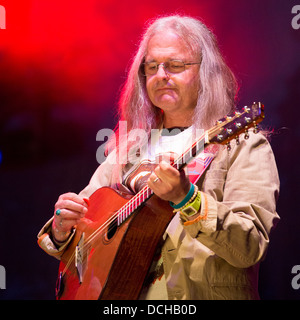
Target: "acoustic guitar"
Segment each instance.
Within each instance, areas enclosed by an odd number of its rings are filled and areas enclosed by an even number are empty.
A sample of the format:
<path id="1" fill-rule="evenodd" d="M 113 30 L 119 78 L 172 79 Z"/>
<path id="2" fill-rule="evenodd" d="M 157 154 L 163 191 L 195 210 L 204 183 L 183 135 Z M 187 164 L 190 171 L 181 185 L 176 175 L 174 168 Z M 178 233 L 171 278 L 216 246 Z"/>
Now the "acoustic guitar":
<path id="1" fill-rule="evenodd" d="M 62 256 L 59 268 L 59 272 L 56 287 L 56 299 L 73 299 L 134 300 L 138 298 L 146 276 L 151 265 L 158 244 L 166 228 L 173 216 L 173 210 L 167 201 L 160 200 L 146 184 L 135 196 L 125 194 L 108 187 L 103 187 L 94 192 L 89 198 L 90 202 L 88 213 L 76 227 L 76 231 L 74 237 Z M 227 144 L 227 148 L 230 149 L 230 140 L 235 139 L 238 145 L 240 133 L 245 133 L 245 140 L 249 137 L 248 129 L 253 126 L 255 134 L 258 130 L 258 123 L 264 119 L 264 106 L 260 103 L 253 103 L 251 107 L 246 107 L 218 121 L 215 126 L 208 130 L 183 154 L 172 162 L 172 166 L 180 170 L 210 144 Z"/>

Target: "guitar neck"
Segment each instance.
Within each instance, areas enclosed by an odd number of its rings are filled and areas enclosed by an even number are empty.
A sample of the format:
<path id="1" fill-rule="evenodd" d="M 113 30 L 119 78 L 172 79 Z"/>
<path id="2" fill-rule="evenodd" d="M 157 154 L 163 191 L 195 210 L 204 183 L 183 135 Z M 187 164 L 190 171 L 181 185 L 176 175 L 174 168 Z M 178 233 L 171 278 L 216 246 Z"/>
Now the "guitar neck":
<path id="1" fill-rule="evenodd" d="M 149 199 L 153 195 L 153 191 L 146 185 L 135 195 L 119 210 L 118 215 L 118 226 L 125 220 L 137 209 Z M 171 163 L 171 167 L 172 166 L 180 171 L 201 152 L 202 152 L 207 144 L 205 141 L 206 132 L 185 152 Z"/>
<path id="2" fill-rule="evenodd" d="M 147 185 L 144 187 L 135 195 L 121 208 L 119 210 L 117 213 L 117 222 L 118 226 L 124 221 L 137 209 L 143 204 L 154 194 L 152 190 Z"/>
<path id="3" fill-rule="evenodd" d="M 182 169 L 199 155 L 209 143 L 207 143 L 207 132 L 205 132 L 197 141 L 193 143 L 193 145 L 180 156 L 174 160 L 174 162 L 170 164 L 175 168 L 179 170 L 183 170 Z"/>
<path id="4" fill-rule="evenodd" d="M 257 133 L 257 124 L 264 119 L 264 105 L 260 103 L 254 103 L 249 107 L 245 106 L 242 111 L 236 111 L 234 114 L 228 115 L 224 118 L 217 121 L 216 125 L 202 134 L 190 148 L 180 156 L 170 163 L 176 169 L 181 170 L 210 144 L 228 144 L 230 140 L 236 138 L 237 142 L 239 135 L 243 132 L 245 132 L 245 139 L 248 139 L 248 130 L 250 127 L 254 127 L 254 132 Z M 153 192 L 147 185 L 128 201 L 118 212 L 118 225 L 120 224 L 153 195 Z"/>

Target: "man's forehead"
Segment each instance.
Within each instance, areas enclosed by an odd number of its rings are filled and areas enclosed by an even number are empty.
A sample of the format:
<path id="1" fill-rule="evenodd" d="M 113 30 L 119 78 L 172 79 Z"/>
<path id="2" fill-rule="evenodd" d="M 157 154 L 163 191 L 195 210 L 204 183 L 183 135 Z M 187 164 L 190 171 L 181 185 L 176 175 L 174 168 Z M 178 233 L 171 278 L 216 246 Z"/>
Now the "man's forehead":
<path id="1" fill-rule="evenodd" d="M 151 37 L 148 43 L 146 54 L 146 59 L 153 60 L 157 58 L 179 59 L 183 59 L 191 57 L 192 53 L 187 44 L 182 38 L 175 33 L 171 31 L 167 31 L 165 32 L 161 32 L 157 33 Z"/>

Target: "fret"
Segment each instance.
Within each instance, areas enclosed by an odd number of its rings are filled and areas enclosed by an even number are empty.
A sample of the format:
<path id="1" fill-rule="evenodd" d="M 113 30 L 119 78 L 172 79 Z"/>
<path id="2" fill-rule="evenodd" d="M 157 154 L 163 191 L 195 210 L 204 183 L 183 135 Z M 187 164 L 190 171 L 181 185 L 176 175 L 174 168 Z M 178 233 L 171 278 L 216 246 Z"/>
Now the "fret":
<path id="1" fill-rule="evenodd" d="M 125 215 L 127 208 L 127 206 L 125 206 L 123 211 L 122 214 L 122 223 L 125 219 Z"/>
<path id="2" fill-rule="evenodd" d="M 151 189 L 147 186 L 148 187 L 145 187 L 138 193 L 125 204 L 117 213 L 117 224 L 118 226 L 124 222 L 134 211 L 150 197 L 153 193 Z"/>
<path id="3" fill-rule="evenodd" d="M 137 204 L 137 199 L 134 199 L 133 202 L 133 206 L 132 210 L 133 212 L 136 208 L 137 210 L 138 205 Z M 137 198 L 138 198 L 138 197 L 137 196 Z"/>
<path id="4" fill-rule="evenodd" d="M 131 212 L 132 210 L 132 201 L 131 200 L 128 202 L 127 211 Z"/>
<path id="5" fill-rule="evenodd" d="M 128 208 L 127 214 L 128 216 L 128 212 L 130 216 L 131 212 L 133 212 L 134 208 L 133 210 L 133 205 L 132 198 L 128 203 Z"/>
<path id="6" fill-rule="evenodd" d="M 204 142 L 205 138 L 202 136 L 199 140 L 192 145 L 189 149 L 175 160 L 174 161 L 174 162 L 170 164 L 175 168 L 179 170 L 183 168 L 194 158 L 201 152 L 204 150 Z"/>
<path id="7" fill-rule="evenodd" d="M 131 205 L 130 202 L 126 209 L 124 215 L 124 220 L 126 220 L 128 216 L 128 213 L 132 211 L 131 210 L 130 205 Z"/>
<path id="8" fill-rule="evenodd" d="M 117 216 L 118 218 L 118 225 L 121 225 L 122 223 L 122 213 L 123 209 L 122 207 L 120 211 L 119 209 L 119 212 Z"/>

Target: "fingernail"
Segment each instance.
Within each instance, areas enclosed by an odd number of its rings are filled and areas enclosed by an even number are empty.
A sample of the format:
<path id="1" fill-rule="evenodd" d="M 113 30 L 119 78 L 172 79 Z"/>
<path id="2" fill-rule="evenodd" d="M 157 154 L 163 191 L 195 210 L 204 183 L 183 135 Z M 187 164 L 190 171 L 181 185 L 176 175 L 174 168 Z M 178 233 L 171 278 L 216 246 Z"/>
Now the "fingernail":
<path id="1" fill-rule="evenodd" d="M 87 198 L 83 198 L 83 199 L 88 206 L 90 205 L 90 200 Z"/>

